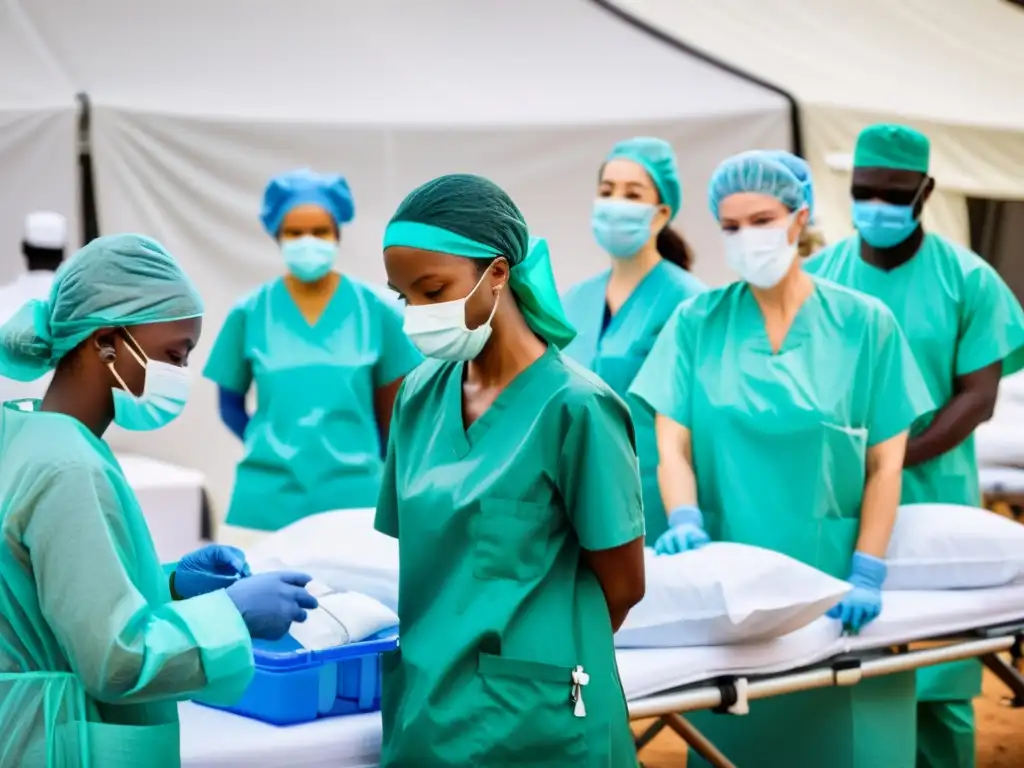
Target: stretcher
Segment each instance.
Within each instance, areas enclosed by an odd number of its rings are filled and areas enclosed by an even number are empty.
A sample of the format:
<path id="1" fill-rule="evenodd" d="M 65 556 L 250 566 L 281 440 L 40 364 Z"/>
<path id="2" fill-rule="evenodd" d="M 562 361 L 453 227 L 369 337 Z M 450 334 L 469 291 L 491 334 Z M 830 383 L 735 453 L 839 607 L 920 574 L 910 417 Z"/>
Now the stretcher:
<path id="1" fill-rule="evenodd" d="M 1024 468 L 1005 466 L 981 467 L 979 473 L 985 508 L 1014 518 L 1020 522 L 1024 517 Z"/>
<path id="2" fill-rule="evenodd" d="M 996 589 L 937 592 L 886 592 L 882 616 L 857 637 L 842 637 L 836 622 L 823 618 L 798 631 L 770 642 L 738 646 L 621 650 L 616 654 L 632 720 L 659 718 L 659 722 L 637 740 L 641 749 L 653 735 L 653 728 L 671 727 L 713 765 L 728 768 L 732 765 L 680 713 L 710 708 L 732 715 L 742 715 L 752 701 L 797 691 L 839 685 L 854 685 L 864 679 L 963 658 L 978 657 L 1010 687 L 1013 706 L 1024 706 L 1024 678 L 1000 654 L 1019 658 L 1024 634 L 1024 583 Z M 336 718 L 289 728 L 279 728 L 185 702 L 180 708 L 183 768 L 232 768 L 288 765 L 297 768 L 371 768 L 377 765 L 381 738 L 379 713 Z M 935 646 L 921 649 L 910 645 L 926 640 Z"/>

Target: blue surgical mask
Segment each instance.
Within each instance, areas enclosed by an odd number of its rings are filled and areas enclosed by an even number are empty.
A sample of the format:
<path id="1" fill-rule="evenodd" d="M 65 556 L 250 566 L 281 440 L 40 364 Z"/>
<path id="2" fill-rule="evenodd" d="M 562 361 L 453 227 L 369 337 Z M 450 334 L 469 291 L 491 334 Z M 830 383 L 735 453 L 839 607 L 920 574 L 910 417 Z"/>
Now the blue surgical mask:
<path id="1" fill-rule="evenodd" d="M 329 273 L 334 265 L 337 256 L 338 246 L 337 242 L 312 236 L 305 236 L 300 238 L 284 241 L 281 246 L 285 261 L 290 273 L 303 282 L 314 282 L 322 278 Z"/>
<path id="2" fill-rule="evenodd" d="M 914 214 L 914 210 L 925 185 L 921 185 L 910 205 L 900 205 L 879 201 L 854 201 L 852 208 L 853 223 L 860 236 L 871 246 L 877 248 L 891 248 L 906 240 L 918 228 L 918 221 Z"/>
<path id="3" fill-rule="evenodd" d="M 189 369 L 149 359 L 143 354 L 137 353 L 131 346 L 125 345 L 137 363 L 145 369 L 145 381 L 142 395 L 136 397 L 127 386 L 112 361 L 106 364 L 121 387 L 112 390 L 114 405 L 114 421 L 117 426 L 130 431 L 150 431 L 162 428 L 178 417 L 187 403 L 190 387 Z M 141 350 L 134 338 L 125 331 L 126 336 Z"/>
<path id="4" fill-rule="evenodd" d="M 591 221 L 593 234 L 598 244 L 614 258 L 630 258 L 640 251 L 652 236 L 651 227 L 657 208 L 653 205 L 617 199 L 602 198 L 595 200 Z"/>

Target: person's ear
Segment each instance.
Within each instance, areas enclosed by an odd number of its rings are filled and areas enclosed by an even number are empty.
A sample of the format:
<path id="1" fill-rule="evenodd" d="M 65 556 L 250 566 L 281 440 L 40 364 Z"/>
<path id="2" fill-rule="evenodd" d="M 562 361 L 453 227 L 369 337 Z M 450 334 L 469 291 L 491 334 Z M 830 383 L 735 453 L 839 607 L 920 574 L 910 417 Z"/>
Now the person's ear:
<path id="1" fill-rule="evenodd" d="M 494 261 L 489 270 L 491 274 L 492 282 L 492 293 L 496 294 L 502 290 L 507 286 L 510 275 L 510 266 L 506 258 L 502 257 Z"/>
<path id="2" fill-rule="evenodd" d="M 656 212 L 652 222 L 652 234 L 660 233 L 670 222 L 671 218 L 671 210 L 668 205 L 662 204 L 657 206 Z"/>
<path id="3" fill-rule="evenodd" d="M 117 335 L 115 329 L 100 329 L 93 334 L 93 343 L 100 359 L 105 365 L 114 363 L 117 359 L 116 340 Z"/>
<path id="4" fill-rule="evenodd" d="M 922 205 L 929 200 L 935 188 L 935 179 L 929 176 L 926 181 L 925 188 L 922 195 L 921 200 Z"/>

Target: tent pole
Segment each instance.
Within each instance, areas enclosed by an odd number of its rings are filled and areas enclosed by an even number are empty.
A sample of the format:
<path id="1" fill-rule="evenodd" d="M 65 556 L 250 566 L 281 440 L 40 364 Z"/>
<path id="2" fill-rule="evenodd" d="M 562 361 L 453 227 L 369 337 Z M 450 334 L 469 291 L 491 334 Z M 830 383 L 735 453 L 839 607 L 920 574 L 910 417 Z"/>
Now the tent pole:
<path id="1" fill-rule="evenodd" d="M 100 235 L 99 229 L 93 171 L 91 133 L 91 104 L 87 93 L 82 92 L 76 95 L 79 107 L 77 147 L 79 178 L 79 206 L 80 212 L 81 242 L 83 246 Z"/>

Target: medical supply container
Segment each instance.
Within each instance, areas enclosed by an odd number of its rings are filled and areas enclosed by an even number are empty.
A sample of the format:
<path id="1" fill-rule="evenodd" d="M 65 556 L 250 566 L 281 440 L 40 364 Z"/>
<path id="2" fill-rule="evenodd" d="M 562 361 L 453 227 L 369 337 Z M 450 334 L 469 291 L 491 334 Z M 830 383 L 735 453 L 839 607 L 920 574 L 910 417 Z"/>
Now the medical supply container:
<path id="1" fill-rule="evenodd" d="M 323 718 L 378 711 L 381 703 L 381 654 L 395 650 L 398 645 L 398 637 L 394 629 L 367 640 L 321 651 L 308 651 L 289 636 L 275 642 L 253 641 L 255 672 L 253 679 L 241 700 L 233 706 L 215 706 L 196 700 L 202 704 L 280 726 L 303 723 Z"/>

